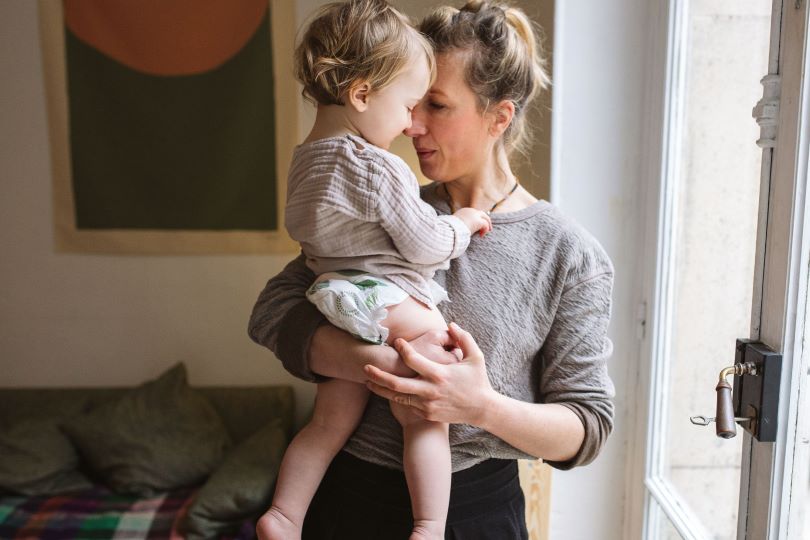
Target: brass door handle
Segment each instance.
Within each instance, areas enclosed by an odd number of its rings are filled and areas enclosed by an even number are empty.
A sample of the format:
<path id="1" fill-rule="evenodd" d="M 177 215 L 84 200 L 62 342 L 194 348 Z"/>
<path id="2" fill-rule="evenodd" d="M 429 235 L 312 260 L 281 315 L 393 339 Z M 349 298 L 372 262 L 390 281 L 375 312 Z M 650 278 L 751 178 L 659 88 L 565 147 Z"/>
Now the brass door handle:
<path id="1" fill-rule="evenodd" d="M 735 365 L 721 369 L 716 387 L 716 417 L 696 416 L 690 417 L 693 424 L 705 426 L 712 421 L 716 422 L 716 433 L 718 437 L 728 439 L 736 436 L 738 423 L 759 442 L 775 442 L 778 423 L 778 410 L 782 355 L 760 342 L 748 339 L 737 339 L 735 350 Z M 730 375 L 734 376 L 733 386 L 726 378 Z"/>
<path id="2" fill-rule="evenodd" d="M 757 374 L 756 366 L 752 361 L 724 368 L 720 373 L 716 391 L 716 417 L 694 416 L 690 418 L 691 422 L 696 425 L 707 425 L 714 420 L 716 424 L 716 436 L 727 439 L 735 437 L 737 432 L 736 427 L 737 423 L 751 422 L 755 419 L 751 417 L 736 417 L 732 400 L 732 386 L 725 378 L 730 375 Z"/>
<path id="3" fill-rule="evenodd" d="M 741 375 L 745 374 L 756 375 L 756 367 L 753 363 L 749 362 L 744 364 L 736 364 L 721 370 L 719 377 L 719 381 L 716 387 L 717 398 L 716 413 L 716 433 L 718 437 L 729 439 L 736 436 L 736 421 L 732 399 L 732 385 L 725 379 L 729 375 Z"/>

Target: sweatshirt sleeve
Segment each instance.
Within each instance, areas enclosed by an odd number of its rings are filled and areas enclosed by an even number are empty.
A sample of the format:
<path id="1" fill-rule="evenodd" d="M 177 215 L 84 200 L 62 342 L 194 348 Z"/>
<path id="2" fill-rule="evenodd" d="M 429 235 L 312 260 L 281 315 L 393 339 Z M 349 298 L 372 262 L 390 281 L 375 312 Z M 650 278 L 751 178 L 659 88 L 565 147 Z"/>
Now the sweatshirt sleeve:
<path id="1" fill-rule="evenodd" d="M 313 334 L 326 319 L 305 296 L 306 291 L 314 281 L 316 276 L 305 264 L 305 256 L 301 254 L 290 262 L 279 274 L 270 279 L 260 294 L 253 308 L 248 325 L 248 334 L 253 341 L 271 350 L 291 374 L 306 381 L 319 382 L 327 379 L 311 371 L 308 364 L 308 351 Z"/>
<path id="2" fill-rule="evenodd" d="M 421 200 L 417 179 L 404 163 L 400 167 L 393 163 L 383 163 L 377 181 L 377 216 L 380 223 L 392 240 L 399 253 L 408 261 L 415 264 L 434 265 L 460 256 L 468 246 L 471 236 L 468 228 L 460 219 L 452 215 L 439 216 L 430 205 Z"/>
<path id="3" fill-rule="evenodd" d="M 563 462 L 548 461 L 550 466 L 563 470 L 587 464 L 596 458 L 612 430 L 614 409 L 612 401 L 615 391 L 607 370 L 607 362 L 612 353 L 613 345 L 607 334 L 610 317 L 613 276 L 612 270 L 592 276 L 564 289 L 556 314 L 548 335 L 539 353 L 543 367 L 541 379 L 541 400 L 545 403 L 556 403 L 567 407 L 579 417 L 585 429 L 584 440 L 577 454 L 570 460 Z"/>

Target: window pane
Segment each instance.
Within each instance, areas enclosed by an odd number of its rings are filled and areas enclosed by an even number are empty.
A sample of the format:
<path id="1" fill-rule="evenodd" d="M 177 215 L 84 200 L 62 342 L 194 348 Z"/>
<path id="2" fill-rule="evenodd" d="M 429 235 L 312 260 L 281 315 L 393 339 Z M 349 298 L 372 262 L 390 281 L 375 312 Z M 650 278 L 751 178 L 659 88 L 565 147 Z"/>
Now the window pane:
<path id="1" fill-rule="evenodd" d="M 681 46 L 686 55 L 686 81 L 682 97 L 684 105 L 674 205 L 673 252 L 674 260 L 672 318 L 668 356 L 671 386 L 668 390 L 669 424 L 667 428 L 666 477 L 715 539 L 734 539 L 736 531 L 742 436 L 727 440 L 716 438 L 714 423 L 706 427 L 693 426 L 688 419 L 693 415 L 714 416 L 716 395 L 714 389 L 720 369 L 734 363 L 735 338 L 749 337 L 760 175 L 761 151 L 755 144 L 760 132 L 750 112 L 762 94 L 760 78 L 767 73 L 771 1 L 767 0 L 694 0 L 689 3 L 686 40 Z"/>
<path id="2" fill-rule="evenodd" d="M 650 529 L 651 530 L 653 538 L 649 540 L 683 540 L 683 538 L 678 532 L 672 523 L 665 514 L 658 504 L 652 501 L 651 515 L 651 519 L 654 520 Z"/>

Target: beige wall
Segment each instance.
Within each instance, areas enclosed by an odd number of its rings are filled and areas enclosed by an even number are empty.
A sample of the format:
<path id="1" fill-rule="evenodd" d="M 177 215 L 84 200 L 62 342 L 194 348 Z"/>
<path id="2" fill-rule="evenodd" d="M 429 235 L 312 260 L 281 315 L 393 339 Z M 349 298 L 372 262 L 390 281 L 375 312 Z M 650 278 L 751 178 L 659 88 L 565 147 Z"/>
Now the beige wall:
<path id="1" fill-rule="evenodd" d="M 311 386 L 288 377 L 269 352 L 251 343 L 245 331 L 252 304 L 268 277 L 280 270 L 288 258 L 271 256 L 191 256 L 187 257 L 78 255 L 54 253 L 52 235 L 51 180 L 35 1 L 0 2 L 0 119 L 0 302 L 0 386 L 84 386 L 133 384 L 153 376 L 177 360 L 186 361 L 193 384 L 248 384 L 282 382 L 293 383 L 302 402 L 312 394 Z"/>
<path id="2" fill-rule="evenodd" d="M 268 278 L 283 268 L 288 256 L 112 256 L 55 254 L 52 235 L 51 181 L 38 32 L 36 2 L 0 2 L 0 70 L 4 81 L 0 89 L 0 253 L 0 283 L 0 386 L 32 386 L 133 384 L 150 377 L 177 360 L 185 360 L 194 384 L 237 384 L 288 382 L 295 385 L 302 402 L 312 395 L 312 387 L 288 376 L 269 352 L 253 344 L 246 336 L 246 323 L 255 297 Z M 521 172 L 523 179 L 539 193 L 548 177 L 548 142 L 546 136 L 534 163 L 535 176 Z M 308 129 L 312 117 L 310 108 L 301 103 L 301 131 Z M 302 0 L 297 5 L 299 20 L 318 4 Z M 419 17 L 429 3 L 408 3 L 407 11 Z M 407 154 L 410 146 L 401 144 Z"/>

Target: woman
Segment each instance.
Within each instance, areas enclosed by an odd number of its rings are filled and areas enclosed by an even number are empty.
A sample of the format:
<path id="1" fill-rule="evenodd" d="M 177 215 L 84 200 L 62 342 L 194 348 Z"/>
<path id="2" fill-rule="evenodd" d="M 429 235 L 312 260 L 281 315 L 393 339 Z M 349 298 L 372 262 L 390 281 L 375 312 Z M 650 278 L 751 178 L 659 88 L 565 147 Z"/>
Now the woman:
<path id="1" fill-rule="evenodd" d="M 598 242 L 546 201 L 539 201 L 520 186 L 509 165 L 509 157 L 526 143 L 525 113 L 534 96 L 547 83 L 531 24 L 521 11 L 498 4 L 474 0 L 459 10 L 443 7 L 427 17 L 419 28 L 433 41 L 437 55 L 437 79 L 414 112 L 412 126 L 404 133 L 413 139 L 423 174 L 435 182 L 422 190 L 423 199 L 443 215 L 465 206 L 491 211 L 493 232 L 472 240 L 466 253 L 453 261 L 444 275 L 435 275 L 453 301 L 439 306 L 446 320 L 456 322 L 448 332 L 430 332 L 408 344 L 398 340 L 395 348 L 364 344 L 327 323 L 303 295 L 315 278 L 300 256 L 269 282 L 255 305 L 248 332 L 255 341 L 273 350 L 291 374 L 314 382 L 329 377 L 364 382 L 379 396 L 370 400 L 363 421 L 327 473 L 306 517 L 304 539 L 407 538 L 411 527 L 410 504 L 401 464 L 402 434 L 386 400 L 394 400 L 430 420 L 452 423 L 450 435 L 454 471 L 446 538 L 527 539 L 515 458 L 538 457 L 562 470 L 594 460 L 612 428 L 612 385 L 605 366 L 612 348 L 607 336 L 613 268 Z"/>

